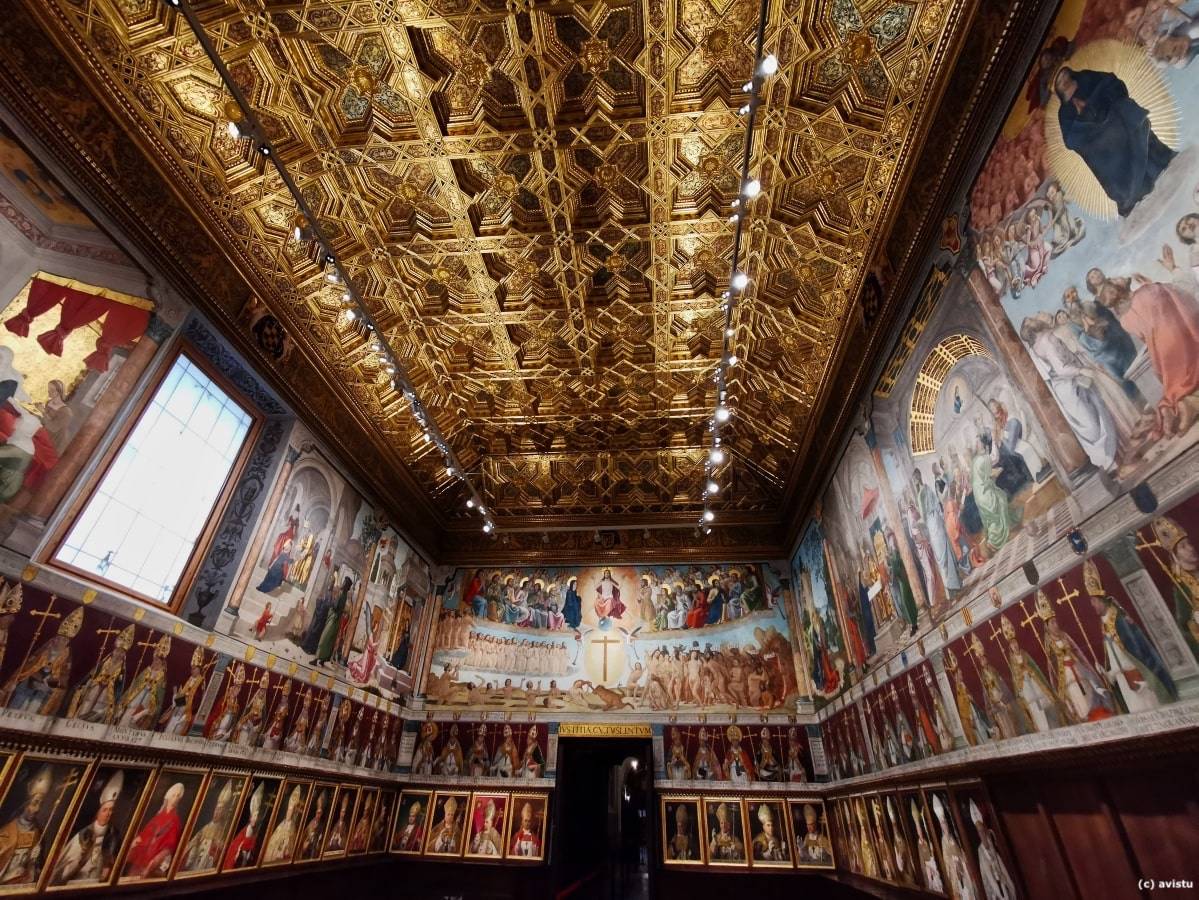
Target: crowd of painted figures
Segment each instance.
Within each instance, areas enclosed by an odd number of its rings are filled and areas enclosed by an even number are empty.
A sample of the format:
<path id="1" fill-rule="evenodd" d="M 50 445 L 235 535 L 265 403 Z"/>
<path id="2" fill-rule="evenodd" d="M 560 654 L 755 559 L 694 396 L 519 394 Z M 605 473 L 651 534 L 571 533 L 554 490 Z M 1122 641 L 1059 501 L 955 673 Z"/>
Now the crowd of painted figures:
<path id="1" fill-rule="evenodd" d="M 416 777 L 431 775 L 536 779 L 546 775 L 546 726 L 533 723 L 446 723 L 427 721 L 420 724 L 419 737 L 410 764 L 410 772 Z"/>
<path id="2" fill-rule="evenodd" d="M 390 771 L 397 761 L 400 730 L 399 713 L 336 693 L 328 676 L 303 680 L 291 673 L 275 672 L 185 641 L 84 604 L 75 603 L 20 582 L 3 582 L 0 596 L 0 708 L 20 716 L 52 718 L 95 726 L 87 735 L 122 741 L 126 730 L 152 732 L 327 759 L 376 771 Z M 207 717 L 198 718 L 204 696 L 210 689 L 220 691 Z"/>
<path id="3" fill-rule="evenodd" d="M 695 781 L 740 783 L 767 782 L 803 783 L 810 779 L 807 763 L 808 750 L 805 730 L 798 726 L 764 725 L 744 731 L 741 726 L 733 724 L 724 728 L 689 725 L 670 725 L 666 730 L 665 778 L 670 781 Z"/>
<path id="4" fill-rule="evenodd" d="M 1178 689 L 1158 645 L 1104 553 L 1099 553 L 1000 612 L 977 623 L 939 651 L 955 718 L 966 746 L 975 746 L 1156 708 L 1178 700 Z M 834 778 L 855 776 L 929 757 L 954 748 L 953 725 L 927 660 L 824 719 L 822 730 Z M 1188 576 L 1196 556 L 1184 531 L 1171 516 L 1160 516 L 1136 534 L 1136 548 L 1154 569 L 1153 576 L 1174 591 L 1157 620 L 1160 628 L 1179 627 L 1175 646 L 1195 648 L 1195 592 Z M 1172 513 L 1185 521 L 1192 517 L 1199 503 L 1194 498 Z"/>
<path id="5" fill-rule="evenodd" d="M 104 890 L 116 885 L 186 880 L 257 868 L 293 865 L 386 852 L 398 792 L 372 783 L 313 779 L 270 770 L 161 764 L 136 759 L 11 749 L 3 751 L 0 781 L 0 883 L 5 894 L 25 894 L 58 888 Z"/>
<path id="6" fill-rule="evenodd" d="M 1010 853 L 984 787 L 977 782 L 902 787 L 829 799 L 832 837 L 840 866 L 853 873 L 908 889 L 914 889 L 958 900 L 1015 900 L 1022 896 Z"/>
<path id="7" fill-rule="evenodd" d="M 612 578 L 611 570 L 605 570 L 595 586 L 594 597 L 584 597 L 580 589 L 580 569 L 462 571 L 458 613 L 491 622 L 554 631 L 579 629 L 588 611 L 594 611 L 597 619 L 640 620 L 644 629 L 660 631 L 698 628 L 736 620 L 756 611 L 773 608 L 777 599 L 754 565 L 739 567 L 638 567 L 637 596 L 622 595 L 619 580 Z"/>
<path id="8" fill-rule="evenodd" d="M 668 794 L 660 798 L 661 858 L 664 866 L 699 866 L 789 870 L 795 868 L 834 868 L 835 859 L 824 802 L 818 798 L 715 796 Z"/>
<path id="9" fill-rule="evenodd" d="M 550 795 L 543 792 L 462 791 L 415 787 L 402 790 L 391 840 L 391 851 L 400 855 L 440 859 L 460 858 L 494 862 L 504 860 L 520 863 L 540 863 L 546 858 L 546 834 Z"/>

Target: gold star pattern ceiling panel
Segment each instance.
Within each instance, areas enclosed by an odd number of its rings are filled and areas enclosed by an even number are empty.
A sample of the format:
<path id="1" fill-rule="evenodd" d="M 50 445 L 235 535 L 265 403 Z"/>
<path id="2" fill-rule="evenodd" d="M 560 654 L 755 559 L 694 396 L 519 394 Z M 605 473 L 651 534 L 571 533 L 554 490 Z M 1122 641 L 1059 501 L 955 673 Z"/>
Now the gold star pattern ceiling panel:
<path id="1" fill-rule="evenodd" d="M 741 186 L 744 85 L 752 74 L 760 4 L 754 0 L 664 0 L 514 4 L 469 1 L 273 2 L 194 3 L 199 19 L 331 243 L 333 252 L 401 360 L 420 397 L 502 527 L 542 515 L 675 514 L 691 522 L 701 508 L 707 422 L 713 408 L 734 228 L 728 217 Z M 778 55 L 780 70 L 762 87 L 749 170 L 764 188 L 748 205 L 741 258 L 751 284 L 734 313 L 732 348 L 741 361 L 727 381 L 733 420 L 722 430 L 733 471 L 717 507 L 747 516 L 775 516 L 877 240 L 881 240 L 943 74 L 963 10 L 947 1 L 775 0 L 768 4 L 764 51 Z M 429 491 L 446 524 L 471 522 L 464 497 L 369 347 L 371 336 L 341 307 L 342 288 L 324 279 L 321 255 L 297 228 L 297 208 L 273 166 L 229 131 L 230 97 L 183 17 L 159 0 L 48 0 L 35 11 L 116 104 L 150 157 L 161 166 L 310 360 L 360 406 L 360 418 Z"/>

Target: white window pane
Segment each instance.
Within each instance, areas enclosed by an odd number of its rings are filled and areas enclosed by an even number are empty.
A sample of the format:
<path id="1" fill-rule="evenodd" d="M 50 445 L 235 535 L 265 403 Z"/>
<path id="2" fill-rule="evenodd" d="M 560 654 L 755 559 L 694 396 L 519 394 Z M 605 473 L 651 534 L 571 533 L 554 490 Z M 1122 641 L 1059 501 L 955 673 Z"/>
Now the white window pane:
<path id="1" fill-rule="evenodd" d="M 180 355 L 64 541 L 56 558 L 160 601 L 168 601 L 206 523 L 252 424 L 251 416 L 190 361 Z"/>

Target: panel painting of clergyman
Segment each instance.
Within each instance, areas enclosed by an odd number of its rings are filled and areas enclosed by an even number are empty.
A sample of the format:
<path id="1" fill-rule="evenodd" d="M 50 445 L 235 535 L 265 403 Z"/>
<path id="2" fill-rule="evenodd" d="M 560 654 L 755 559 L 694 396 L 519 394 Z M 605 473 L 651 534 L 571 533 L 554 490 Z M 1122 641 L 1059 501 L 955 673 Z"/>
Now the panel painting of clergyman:
<path id="1" fill-rule="evenodd" d="M 966 848 L 969 852 L 982 885 L 984 896 L 1016 899 L 1025 896 L 1019 886 L 1017 870 L 1012 861 L 1011 853 L 984 786 L 979 782 L 950 785 L 950 790 L 964 835 Z"/>
<path id="2" fill-rule="evenodd" d="M 319 859 L 328 827 L 334 802 L 338 789 L 337 785 L 326 783 L 317 783 L 314 787 L 304 815 L 304 826 L 297 842 L 294 858 L 296 862 L 308 862 Z"/>
<path id="3" fill-rule="evenodd" d="M 917 882 L 926 891 L 939 895 L 946 895 L 946 883 L 941 866 L 939 844 L 934 835 L 931 813 L 927 811 L 923 793 L 916 788 L 898 791 L 895 797 L 896 807 L 904 828 L 904 836 L 911 848 L 917 873 Z"/>
<path id="4" fill-rule="evenodd" d="M 790 800 L 789 804 L 795 848 L 796 864 L 800 867 L 823 868 L 832 868 L 835 864 L 835 860 L 826 807 L 823 800 L 813 798 L 802 800 Z"/>
<path id="5" fill-rule="evenodd" d="M 701 821 L 699 798 L 663 796 L 661 800 L 660 819 L 662 834 L 663 864 L 669 866 L 702 865 L 704 861 L 704 848 L 700 837 Z"/>
<path id="6" fill-rule="evenodd" d="M 829 802 L 829 807 L 833 814 L 833 820 L 835 824 L 834 832 L 836 844 L 836 852 L 850 872 L 861 874 L 862 868 L 856 838 L 856 830 L 852 824 L 852 814 L 849 807 L 851 802 L 846 799 L 836 799 Z"/>
<path id="7" fill-rule="evenodd" d="M 711 866 L 744 866 L 748 863 L 742 800 L 735 797 L 704 798 L 703 804 L 705 823 L 706 856 Z"/>
<path id="8" fill-rule="evenodd" d="M 431 806 L 431 792 L 426 790 L 404 790 L 400 795 L 391 842 L 391 852 L 406 855 L 419 855 L 423 847 Z"/>
<path id="9" fill-rule="evenodd" d="M 439 791 L 434 795 L 430 825 L 427 833 L 424 854 L 428 856 L 457 857 L 462 856 L 465 834 L 469 794 L 464 792 L 447 792 Z"/>
<path id="10" fill-rule="evenodd" d="M 870 827 L 868 814 L 864 798 L 854 797 L 848 801 L 848 814 L 850 821 L 850 839 L 855 849 L 859 866 L 858 873 L 870 878 L 879 879 L 883 877 L 875 835 Z"/>
<path id="11" fill-rule="evenodd" d="M 544 794 L 532 794 L 512 793 L 511 798 L 511 813 L 505 841 L 507 859 L 532 862 L 544 861 L 546 853 L 546 832 L 548 820 L 548 796 Z"/>
<path id="12" fill-rule="evenodd" d="M 176 865 L 175 879 L 211 874 L 218 870 L 222 861 L 222 854 L 234 825 L 247 782 L 246 775 L 214 772 L 205 787 L 196 817 L 183 842 L 183 850 Z"/>
<path id="13" fill-rule="evenodd" d="M 485 792 L 474 792 L 471 797 L 465 853 L 465 857 L 496 861 L 503 858 L 504 844 L 504 833 L 508 824 L 509 798 L 508 793 Z"/>
<path id="14" fill-rule="evenodd" d="M 124 847 L 128 841 L 144 795 L 154 772 L 154 767 L 146 765 L 102 763 L 95 768 L 49 865 L 43 888 L 48 891 L 65 890 L 112 883 L 117 873 L 116 869 Z"/>
<path id="15" fill-rule="evenodd" d="M 785 800 L 780 799 L 767 799 L 757 798 L 746 800 L 747 819 L 749 824 L 749 842 L 751 865 L 756 868 L 792 868 L 794 860 L 794 842 L 789 829 Z"/>
<path id="16" fill-rule="evenodd" d="M 965 847 L 955 817 L 953 806 L 945 789 L 925 786 L 924 790 L 927 812 L 932 821 L 932 838 L 940 856 L 947 894 L 952 897 L 968 896 L 979 893 L 971 868 Z"/>
<path id="17" fill-rule="evenodd" d="M 287 864 L 291 862 L 295 853 L 298 839 L 303 828 L 303 817 L 312 788 L 311 782 L 304 780 L 289 780 L 284 784 L 281 802 L 276 805 L 275 816 L 266 832 L 266 844 L 262 854 L 261 867 L 267 867 Z"/>
<path id="18" fill-rule="evenodd" d="M 341 784 L 334 799 L 322 852 L 322 858 L 342 856 L 346 851 L 358 798 L 358 786 Z"/>
<path id="19" fill-rule="evenodd" d="M 141 883 L 167 880 L 181 847 L 183 835 L 190 824 L 207 777 L 207 769 L 164 768 L 159 773 L 143 808 L 121 866 L 120 883 L 137 882 Z"/>
<path id="20" fill-rule="evenodd" d="M 868 810 L 880 857 L 879 861 L 883 877 L 894 884 L 911 887 L 917 884 L 914 864 L 904 833 L 897 825 L 894 800 L 889 794 L 873 794 L 867 800 Z"/>
<path id="21" fill-rule="evenodd" d="M 88 774 L 90 764 L 87 760 L 24 754 L 17 764 L 0 805 L 0 894 L 33 893 L 42 877 L 45 865 L 55 847 L 56 839 Z"/>
<path id="22" fill-rule="evenodd" d="M 347 842 L 347 854 L 352 855 L 358 855 L 366 852 L 369 844 L 372 825 L 378 800 L 378 788 L 363 787 L 361 793 L 357 808 L 353 818 Z"/>
<path id="23" fill-rule="evenodd" d="M 254 868 L 262 854 L 266 828 L 280 790 L 281 779 L 270 777 L 255 777 L 247 790 L 249 795 L 244 801 L 236 821 L 236 827 L 224 849 L 221 867 L 222 872 L 245 868 Z"/>
<path id="24" fill-rule="evenodd" d="M 391 833 L 391 826 L 397 805 L 398 795 L 396 791 L 384 789 L 380 791 L 379 800 L 376 806 L 376 811 L 371 828 L 371 832 L 367 852 L 372 854 L 386 852 L 388 848 L 387 844 Z"/>

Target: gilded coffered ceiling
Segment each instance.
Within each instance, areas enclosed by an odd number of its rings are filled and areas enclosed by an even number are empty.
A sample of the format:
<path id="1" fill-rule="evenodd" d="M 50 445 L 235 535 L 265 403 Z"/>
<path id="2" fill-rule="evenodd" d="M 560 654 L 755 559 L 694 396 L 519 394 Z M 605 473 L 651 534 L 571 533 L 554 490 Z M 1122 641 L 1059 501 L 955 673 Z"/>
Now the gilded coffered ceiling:
<path id="1" fill-rule="evenodd" d="M 692 521 L 700 506 L 705 423 L 715 404 L 711 376 L 721 350 L 720 294 L 727 286 L 733 228 L 726 219 L 738 189 L 745 123 L 737 114 L 752 64 L 758 0 L 621 0 L 536 3 L 519 0 L 377 0 L 350 2 L 234 0 L 192 4 L 378 322 L 501 527 L 617 518 Z M 745 230 L 750 288 L 735 318 L 738 365 L 730 379 L 732 468 L 717 509 L 729 519 L 760 524 L 780 520 L 848 330 L 863 327 L 856 298 L 898 207 L 973 5 L 942 0 L 773 0 L 764 45 L 781 60 L 758 111 L 752 170 L 763 182 Z M 366 336 L 340 313 L 337 288 L 325 283 L 312 246 L 291 236 L 295 207 L 271 165 L 226 131 L 226 92 L 183 18 L 160 0 L 45 0 L 30 8 L 139 139 L 264 303 L 282 319 L 305 360 L 354 405 L 385 460 L 424 489 L 442 527 L 471 526 L 457 490 L 366 348 Z"/>

